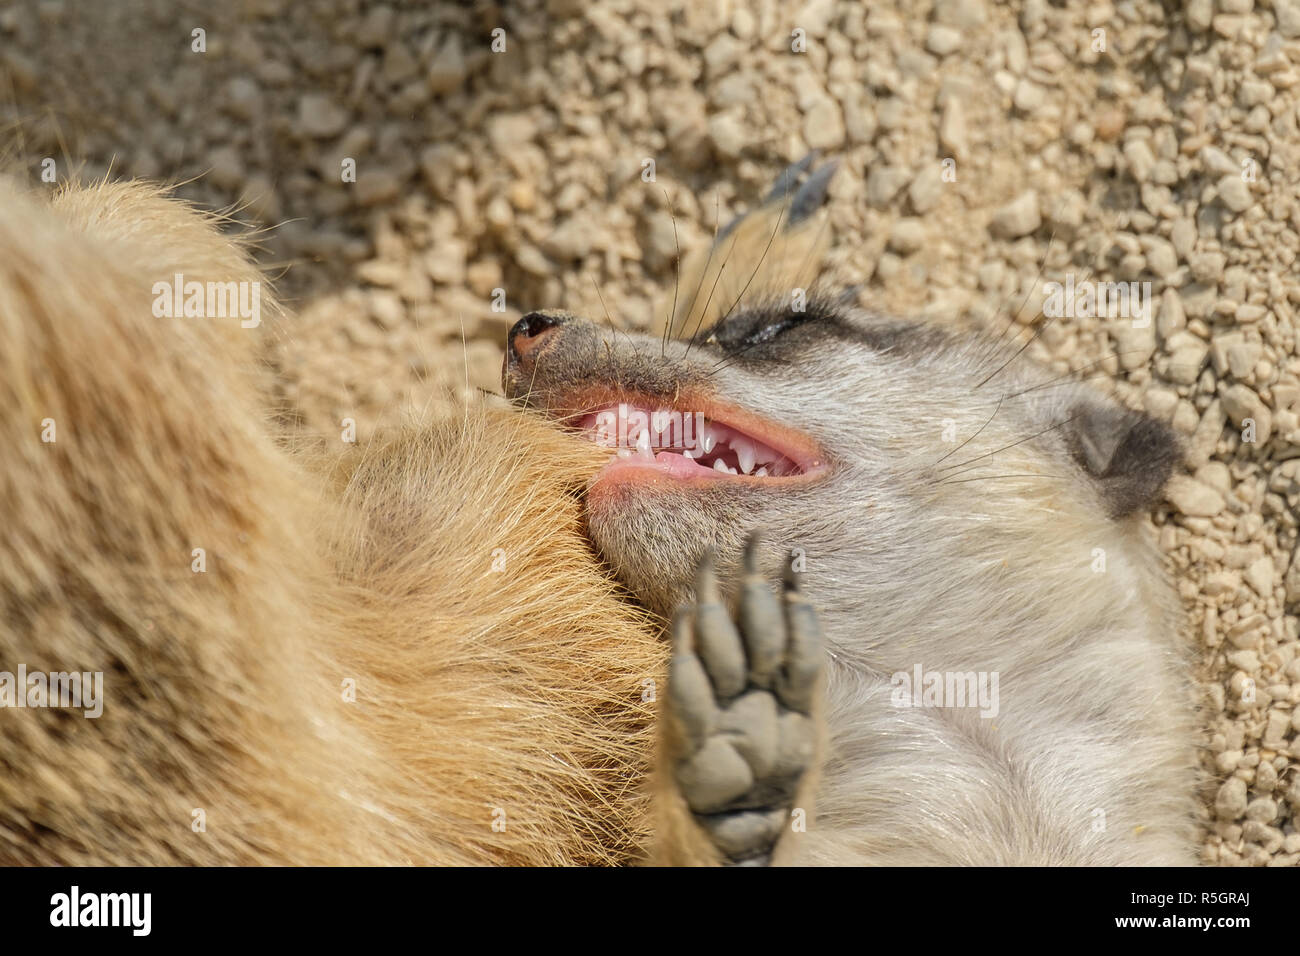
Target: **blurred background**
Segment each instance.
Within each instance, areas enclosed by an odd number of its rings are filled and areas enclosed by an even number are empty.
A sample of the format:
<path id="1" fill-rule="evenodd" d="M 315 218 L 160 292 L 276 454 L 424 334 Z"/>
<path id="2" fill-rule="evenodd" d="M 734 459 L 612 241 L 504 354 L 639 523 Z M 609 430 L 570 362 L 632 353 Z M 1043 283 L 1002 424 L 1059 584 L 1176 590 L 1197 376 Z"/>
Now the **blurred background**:
<path id="1" fill-rule="evenodd" d="M 1044 327 L 1029 352 L 1063 372 L 1080 368 L 1128 402 L 1172 423 L 1188 443 L 1189 469 L 1155 519 L 1162 548 L 1179 575 L 1205 708 L 1205 861 L 1286 864 L 1300 861 L 1299 804 L 1300 570 L 1293 561 L 1300 496 L 1300 369 L 1293 320 L 1300 293 L 1293 264 L 1300 251 L 1300 4 L 1293 0 L 1190 0 L 1186 3 L 924 0 L 888 2 L 743 0 L 518 0 L 508 3 L 374 3 L 357 0 L 235 0 L 220 4 L 166 0 L 0 0 L 0 160 L 35 186 L 52 159 L 56 178 L 139 177 L 177 183 L 176 193 L 259 230 L 260 258 L 291 310 L 266 336 L 280 409 L 298 429 L 326 434 L 352 416 L 361 438 L 453 387 L 497 391 L 503 334 L 524 310 L 559 306 L 628 327 L 644 327 L 672 289 L 677 245 L 687 251 L 761 197 L 782 167 L 814 148 L 840 161 L 827 205 L 835 246 L 824 266 L 827 281 L 861 285 L 863 305 L 1023 335 L 1041 312 L 1044 280 L 1150 281 L 1156 303 L 1152 325 L 1069 316 Z M 1242 444 L 1236 424 L 1250 416 L 1262 424 L 1259 443 Z"/>

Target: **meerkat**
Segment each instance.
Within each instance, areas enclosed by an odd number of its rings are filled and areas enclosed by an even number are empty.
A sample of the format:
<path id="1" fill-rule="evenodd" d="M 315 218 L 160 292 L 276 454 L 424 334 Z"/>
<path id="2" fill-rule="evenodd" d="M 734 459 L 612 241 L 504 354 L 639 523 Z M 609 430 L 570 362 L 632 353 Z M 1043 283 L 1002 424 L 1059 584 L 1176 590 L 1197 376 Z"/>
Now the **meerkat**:
<path id="1" fill-rule="evenodd" d="M 0 673 L 100 673 L 104 692 L 98 716 L 64 706 L 21 706 L 0 687 L 0 860 L 10 864 L 616 864 L 644 860 L 650 841 L 654 713 L 668 653 L 654 623 L 619 592 L 585 537 L 578 494 L 605 456 L 538 418 L 504 409 L 464 408 L 307 461 L 276 440 L 263 402 L 254 328 L 236 316 L 159 316 L 156 282 L 261 282 L 245 248 L 222 235 L 215 221 L 145 185 L 107 183 L 39 197 L 0 183 L 0 503 Z"/>
<path id="2" fill-rule="evenodd" d="M 22 452 L 0 466 L 0 490 L 19 518 L 0 545 L 0 660 L 46 669 L 102 667 L 109 690 L 103 718 L 80 721 L 57 709 L 0 712 L 0 852 L 11 863 L 575 863 L 662 862 L 1154 862 L 1186 858 L 1190 785 L 1172 601 L 1134 518 L 1164 480 L 1175 452 L 1166 432 L 1079 386 L 1013 394 L 1046 374 L 1008 360 L 996 398 L 981 406 L 974 372 L 1008 352 L 813 298 L 810 315 L 771 305 L 734 311 L 688 299 L 679 321 L 703 326 L 700 343 L 611 335 L 565 314 L 533 313 L 513 329 L 504 374 L 508 393 L 572 427 L 623 398 L 711 415 L 687 456 L 618 458 L 527 416 L 468 411 L 330 459 L 323 480 L 270 439 L 256 397 L 260 374 L 247 338 L 229 327 L 151 316 L 148 292 L 160 275 L 257 281 L 246 255 L 195 213 L 139 186 L 100 187 L 43 202 L 6 194 L 0 285 L 7 445 Z M 958 708 L 901 708 L 889 679 L 914 661 L 929 670 L 1000 667 L 1003 727 Z M 825 234 L 806 228 L 826 175 L 778 187 L 788 221 L 768 232 L 771 204 L 723 236 L 757 274 L 771 248 L 817 250 Z M 650 612 L 679 615 L 657 755 L 645 686 L 661 676 L 668 652 L 653 623 L 617 595 L 586 538 Z M 986 449 L 1015 435 L 998 464 L 1066 472 L 1011 477 L 1008 490 L 973 497 Z M 939 414 L 972 433 L 951 457 L 926 463 L 928 431 Z M 1073 578 L 1079 541 L 1106 548 L 1122 581 Z M 201 540 L 221 563 L 212 585 L 188 563 Z M 491 542 L 513 565 L 492 579 L 485 551 L 463 542 Z M 1027 436 L 1021 432 L 1063 408 L 1081 412 Z M 46 420 L 74 441 L 36 441 Z M 1055 603 L 1063 586 L 1079 595 L 1071 607 Z M 733 624 L 718 584 L 738 600 Z M 782 567 L 781 599 L 766 584 Z M 654 822 L 645 781 L 654 773 Z"/>
<path id="3" fill-rule="evenodd" d="M 667 709 L 664 789 L 690 809 L 686 824 L 715 861 L 878 865 L 1193 864 L 1195 759 L 1191 699 L 1178 632 L 1179 602 L 1142 521 L 1181 456 L 1171 429 L 1077 381 L 1061 381 L 1029 360 L 1021 344 L 876 314 L 837 297 L 813 293 L 805 304 L 762 280 L 763 250 L 817 206 L 826 178 L 810 176 L 803 186 L 786 180 L 748 225 L 743 221 L 713 248 L 733 262 L 733 283 L 757 274 L 753 288 L 715 302 L 707 279 L 659 335 L 618 332 L 560 310 L 529 313 L 511 331 L 503 386 L 516 403 L 539 410 L 603 448 L 608 461 L 589 483 L 585 503 L 588 532 L 619 579 L 646 607 L 665 618 L 678 609 Z M 801 580 L 778 612 L 755 583 L 782 576 Z M 825 673 L 813 678 L 817 641 L 824 640 Z M 737 628 L 723 611 L 724 593 L 738 604 Z"/>

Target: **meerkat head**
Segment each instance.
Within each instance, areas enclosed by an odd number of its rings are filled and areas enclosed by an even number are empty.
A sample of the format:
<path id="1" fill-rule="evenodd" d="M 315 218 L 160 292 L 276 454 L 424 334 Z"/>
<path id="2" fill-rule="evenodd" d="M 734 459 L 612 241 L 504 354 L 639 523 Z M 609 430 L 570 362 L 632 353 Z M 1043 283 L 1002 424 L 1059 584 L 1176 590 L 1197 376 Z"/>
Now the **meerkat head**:
<path id="1" fill-rule="evenodd" d="M 880 568 L 879 583 L 915 575 L 966 547 L 972 555 L 1017 555 L 1027 540 L 1042 545 L 1047 562 L 1070 534 L 1105 547 L 1127 518 L 1155 500 L 1179 455 L 1170 429 L 1074 381 L 1056 381 L 1008 344 L 873 315 L 832 298 L 813 297 L 799 308 L 777 301 L 734 311 L 686 342 L 613 330 L 562 312 L 530 312 L 512 328 L 502 375 L 511 400 L 537 408 L 610 451 L 610 460 L 591 481 L 586 499 L 590 535 L 619 578 L 652 609 L 664 614 L 688 594 L 692 569 L 706 547 L 715 547 L 721 563 L 735 562 L 749 530 L 767 531 L 769 565 L 805 548 L 821 562 L 822 578 L 848 602 L 864 567 Z"/>

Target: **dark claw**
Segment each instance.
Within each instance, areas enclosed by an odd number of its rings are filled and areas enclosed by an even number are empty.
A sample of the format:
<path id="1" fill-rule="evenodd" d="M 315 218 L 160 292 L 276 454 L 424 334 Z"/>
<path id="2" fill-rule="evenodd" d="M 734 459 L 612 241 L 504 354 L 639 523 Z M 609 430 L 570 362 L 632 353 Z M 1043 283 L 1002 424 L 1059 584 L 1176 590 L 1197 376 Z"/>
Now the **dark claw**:
<path id="1" fill-rule="evenodd" d="M 763 206 L 782 199 L 789 193 L 796 188 L 801 177 L 812 165 L 820 154 L 820 150 L 812 150 L 801 159 L 790 165 L 778 175 L 772 187 L 763 201 Z"/>
<path id="2" fill-rule="evenodd" d="M 785 656 L 786 644 L 780 602 L 760 574 L 758 566 L 758 549 L 759 537 L 757 533 L 751 535 L 744 552 L 744 572 L 738 616 L 749 664 L 749 681 L 752 686 L 766 689 L 771 687 L 774 676 L 780 667 Z"/>
<path id="3" fill-rule="evenodd" d="M 713 553 L 709 551 L 701 562 L 696 576 L 696 626 L 694 636 L 696 650 L 712 680 L 715 691 L 721 700 L 731 700 L 743 691 L 746 680 L 746 661 L 742 643 L 726 607 L 722 602 L 713 567 Z"/>
<path id="4" fill-rule="evenodd" d="M 808 218 L 824 203 L 829 182 L 838 168 L 838 161 L 832 161 L 818 168 L 804 179 L 804 175 L 819 156 L 819 151 L 813 150 L 797 162 L 790 165 L 778 175 L 772 188 L 760 204 L 759 209 L 784 200 L 793 193 L 784 228 L 789 228 Z M 718 234 L 714 243 L 715 247 L 736 228 L 749 212 L 745 212 L 732 219 Z"/>
<path id="5" fill-rule="evenodd" d="M 787 228 L 796 224 L 809 217 L 821 207 L 826 198 L 829 182 L 838 168 L 838 162 L 832 161 L 815 170 L 798 189 L 791 204 L 787 224 Z"/>

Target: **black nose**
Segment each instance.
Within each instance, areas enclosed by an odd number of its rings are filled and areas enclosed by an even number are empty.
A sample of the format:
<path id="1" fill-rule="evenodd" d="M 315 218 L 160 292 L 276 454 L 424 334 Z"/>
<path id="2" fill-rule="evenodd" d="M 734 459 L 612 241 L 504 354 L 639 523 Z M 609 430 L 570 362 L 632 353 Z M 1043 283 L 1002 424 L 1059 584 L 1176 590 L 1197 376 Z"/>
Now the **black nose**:
<path id="1" fill-rule="evenodd" d="M 517 321 L 508 334 L 509 351 L 513 359 L 520 360 L 536 349 L 554 329 L 563 324 L 563 320 L 555 314 L 542 312 L 530 312 Z"/>

